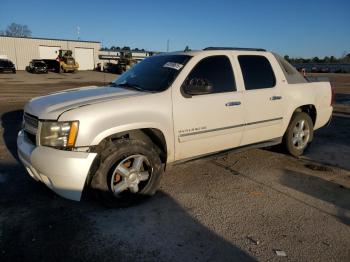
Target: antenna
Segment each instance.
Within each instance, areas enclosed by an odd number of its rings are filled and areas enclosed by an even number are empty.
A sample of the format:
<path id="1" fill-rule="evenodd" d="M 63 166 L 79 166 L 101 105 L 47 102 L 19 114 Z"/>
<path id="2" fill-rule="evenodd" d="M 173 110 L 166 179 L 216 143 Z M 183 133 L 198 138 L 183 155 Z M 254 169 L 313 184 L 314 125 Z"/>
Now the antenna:
<path id="1" fill-rule="evenodd" d="M 77 40 L 80 40 L 80 28 L 78 25 L 76 29 L 77 29 Z"/>
<path id="2" fill-rule="evenodd" d="M 167 39 L 167 52 L 169 52 L 170 40 L 171 39 Z"/>

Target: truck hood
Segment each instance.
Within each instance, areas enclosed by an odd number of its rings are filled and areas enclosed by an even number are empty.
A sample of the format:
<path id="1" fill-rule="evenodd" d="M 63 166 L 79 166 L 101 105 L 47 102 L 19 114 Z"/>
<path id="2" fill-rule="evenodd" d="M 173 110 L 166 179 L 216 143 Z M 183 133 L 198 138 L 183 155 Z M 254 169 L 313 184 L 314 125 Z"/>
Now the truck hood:
<path id="1" fill-rule="evenodd" d="M 133 96 L 140 96 L 148 93 L 107 86 L 100 87 L 94 86 L 88 86 L 90 87 L 85 87 L 65 90 L 60 92 L 52 93 L 45 96 L 37 97 L 30 100 L 25 106 L 24 111 L 41 119 L 53 120 L 57 120 L 60 115 L 64 112 L 76 108 L 111 100 L 117 100 Z"/>

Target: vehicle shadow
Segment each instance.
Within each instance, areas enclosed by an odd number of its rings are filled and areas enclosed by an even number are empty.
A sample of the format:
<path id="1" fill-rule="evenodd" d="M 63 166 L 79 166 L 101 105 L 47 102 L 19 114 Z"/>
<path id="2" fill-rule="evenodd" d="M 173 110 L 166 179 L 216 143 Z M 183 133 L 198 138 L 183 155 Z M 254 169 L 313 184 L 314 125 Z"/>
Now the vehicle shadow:
<path id="1" fill-rule="evenodd" d="M 350 117 L 342 116 L 337 115 L 336 117 L 334 114 L 330 125 L 316 130 L 313 142 L 305 153 L 305 156 L 319 162 L 338 167 L 348 170 L 350 170 L 349 156 L 350 144 L 350 132 L 349 128 L 350 124 Z"/>
<path id="2" fill-rule="evenodd" d="M 306 149 L 302 157 L 304 158 L 310 159 L 319 163 L 327 164 L 327 165 L 339 167 L 346 170 L 350 170 L 350 163 L 348 153 L 350 149 L 350 132 L 349 128 L 350 124 L 350 117 L 338 116 L 333 116 L 330 124 L 315 131 L 314 138 L 312 142 Z M 288 153 L 281 143 L 280 145 L 264 148 L 264 150 L 280 154 L 284 154 L 288 155 Z"/>
<path id="3" fill-rule="evenodd" d="M 285 186 L 303 193 L 318 199 L 329 203 L 337 207 L 337 214 L 332 214 L 327 211 L 327 213 L 332 215 L 339 219 L 343 223 L 350 226 L 350 189 L 341 185 L 323 179 L 319 177 L 309 175 L 305 173 L 293 171 L 294 170 L 285 169 L 284 174 L 281 179 L 281 184 Z"/>
<path id="4" fill-rule="evenodd" d="M 18 156 L 17 153 L 17 135 L 20 129 L 21 129 L 21 125 L 23 114 L 23 110 L 17 110 L 13 111 L 7 112 L 1 115 L 1 123 L 3 130 L 3 140 L 7 149 L 15 159 L 19 162 Z"/>
<path id="5" fill-rule="evenodd" d="M 1 224 L 0 261 L 24 261 L 28 260 L 37 261 L 181 261 L 257 261 L 234 244 L 224 239 L 219 235 L 202 224 L 185 208 L 168 194 L 161 191 L 151 198 L 138 205 L 127 208 L 107 208 L 91 199 L 80 202 L 69 201 L 58 196 L 42 184 L 31 179 L 20 165 L 1 165 L 0 170 L 0 218 Z"/>

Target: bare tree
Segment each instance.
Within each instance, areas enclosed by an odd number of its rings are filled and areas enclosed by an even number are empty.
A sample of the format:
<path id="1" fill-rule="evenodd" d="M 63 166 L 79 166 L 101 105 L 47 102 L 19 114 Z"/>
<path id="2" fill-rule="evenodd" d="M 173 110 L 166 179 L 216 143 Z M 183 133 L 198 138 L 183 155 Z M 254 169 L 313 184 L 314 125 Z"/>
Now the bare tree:
<path id="1" fill-rule="evenodd" d="M 25 37 L 30 37 L 32 32 L 31 31 L 28 27 L 27 25 L 23 25 L 14 23 L 11 23 L 7 28 L 5 32 L 5 35 L 8 36 Z"/>

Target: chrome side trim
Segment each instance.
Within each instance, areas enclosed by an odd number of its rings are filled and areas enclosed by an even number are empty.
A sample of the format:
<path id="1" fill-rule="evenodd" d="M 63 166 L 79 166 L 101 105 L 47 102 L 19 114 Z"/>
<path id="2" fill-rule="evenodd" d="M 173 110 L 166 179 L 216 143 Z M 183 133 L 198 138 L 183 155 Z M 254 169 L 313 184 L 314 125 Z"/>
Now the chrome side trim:
<path id="1" fill-rule="evenodd" d="M 220 131 L 228 129 L 240 127 L 244 126 L 244 124 L 240 124 L 238 125 L 230 126 L 218 128 L 206 130 L 198 131 L 190 133 L 180 134 L 179 137 L 184 137 L 192 135 L 197 135 L 199 134 L 211 132 Z"/>
<path id="2" fill-rule="evenodd" d="M 224 127 L 211 129 L 199 131 L 194 132 L 190 133 L 180 134 L 179 137 L 184 137 L 188 136 L 195 135 L 212 132 L 221 131 L 223 130 L 236 128 L 244 126 L 248 126 L 258 124 L 275 121 L 284 119 L 282 118 L 284 117 L 277 117 L 279 118 L 267 119 L 269 120 L 264 120 L 242 124 L 232 126 L 228 126 Z"/>
<path id="3" fill-rule="evenodd" d="M 283 118 L 284 117 L 279 117 L 277 118 L 276 118 L 265 120 L 253 122 L 248 123 L 244 124 L 247 126 L 257 124 L 268 122 L 273 121 L 282 120 Z"/>

